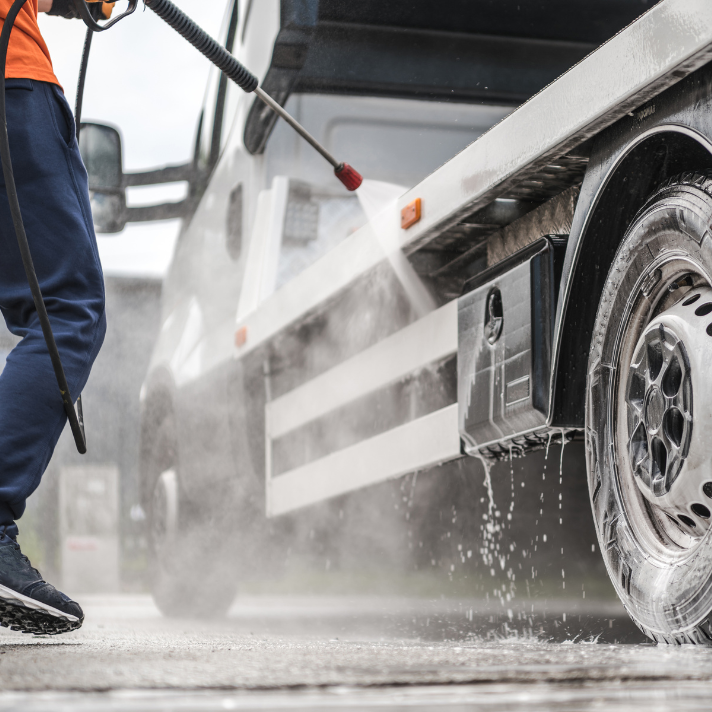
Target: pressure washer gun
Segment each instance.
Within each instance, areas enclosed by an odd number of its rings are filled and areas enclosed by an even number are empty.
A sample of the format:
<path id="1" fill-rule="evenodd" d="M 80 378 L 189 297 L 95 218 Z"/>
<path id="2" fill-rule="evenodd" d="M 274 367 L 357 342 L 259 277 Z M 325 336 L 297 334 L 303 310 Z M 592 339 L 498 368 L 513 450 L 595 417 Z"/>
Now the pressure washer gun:
<path id="1" fill-rule="evenodd" d="M 52 6 L 47 14 L 53 16 L 58 16 L 67 19 L 78 19 L 82 17 L 82 12 L 80 7 L 75 4 L 73 0 L 53 0 Z M 87 0 L 89 4 L 88 10 L 89 14 L 93 21 L 107 20 L 111 18 L 115 2 L 105 2 L 102 0 Z"/>

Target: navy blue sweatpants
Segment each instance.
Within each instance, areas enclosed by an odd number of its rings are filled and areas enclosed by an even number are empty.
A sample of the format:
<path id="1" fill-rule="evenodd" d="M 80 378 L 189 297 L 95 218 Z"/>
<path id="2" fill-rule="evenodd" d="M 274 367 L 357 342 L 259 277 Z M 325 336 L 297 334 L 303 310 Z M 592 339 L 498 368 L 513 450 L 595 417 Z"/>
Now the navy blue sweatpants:
<path id="1" fill-rule="evenodd" d="M 106 332 L 104 285 L 89 204 L 87 176 L 78 149 L 72 112 L 61 90 L 55 85 L 28 79 L 7 79 L 7 120 L 13 167 L 19 200 L 33 260 L 73 399 L 81 394 Z M 23 338 L 9 355 L 0 379 L 0 523 L 10 535 L 17 535 L 16 520 L 23 515 L 28 497 L 38 486 L 67 420 L 40 324 L 25 276 L 8 205 L 5 183 L 0 173 L 0 308 L 10 332 Z"/>

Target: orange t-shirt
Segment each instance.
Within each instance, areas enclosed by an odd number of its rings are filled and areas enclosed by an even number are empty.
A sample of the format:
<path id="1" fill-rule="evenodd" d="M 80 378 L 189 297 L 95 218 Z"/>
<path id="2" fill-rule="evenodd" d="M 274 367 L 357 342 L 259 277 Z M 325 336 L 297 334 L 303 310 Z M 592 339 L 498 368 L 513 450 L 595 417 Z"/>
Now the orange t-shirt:
<path id="1" fill-rule="evenodd" d="M 59 83 L 54 73 L 48 48 L 40 32 L 37 20 L 38 14 L 38 0 L 27 0 L 16 20 L 12 32 L 9 46 L 5 77 L 10 78 L 18 78 L 31 79 L 57 84 Z M 13 0 L 0 0 L 0 29 L 13 3 Z"/>

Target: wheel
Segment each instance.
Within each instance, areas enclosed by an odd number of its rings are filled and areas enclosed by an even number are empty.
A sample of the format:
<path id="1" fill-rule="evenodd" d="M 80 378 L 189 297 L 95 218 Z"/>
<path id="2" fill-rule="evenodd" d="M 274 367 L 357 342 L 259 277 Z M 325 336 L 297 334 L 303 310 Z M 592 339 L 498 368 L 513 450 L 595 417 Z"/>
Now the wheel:
<path id="1" fill-rule="evenodd" d="M 214 516 L 215 510 L 225 511 L 225 507 L 218 507 L 217 496 L 199 503 L 193 502 L 186 496 L 181 474 L 174 422 L 172 415 L 167 415 L 161 421 L 156 431 L 146 471 L 150 479 L 150 500 L 147 504 L 151 589 L 156 604 L 163 614 L 170 617 L 218 617 L 226 614 L 236 595 L 238 581 L 236 567 L 231 560 L 231 533 L 224 518 Z"/>
<path id="2" fill-rule="evenodd" d="M 647 201 L 627 231 L 608 274 L 597 315 L 589 357 L 586 402 L 586 436 L 589 489 L 600 547 L 612 583 L 631 617 L 646 635 L 658 642 L 708 644 L 712 642 L 712 546 L 710 530 L 712 503 L 712 182 L 712 174 L 687 174 L 667 182 Z"/>

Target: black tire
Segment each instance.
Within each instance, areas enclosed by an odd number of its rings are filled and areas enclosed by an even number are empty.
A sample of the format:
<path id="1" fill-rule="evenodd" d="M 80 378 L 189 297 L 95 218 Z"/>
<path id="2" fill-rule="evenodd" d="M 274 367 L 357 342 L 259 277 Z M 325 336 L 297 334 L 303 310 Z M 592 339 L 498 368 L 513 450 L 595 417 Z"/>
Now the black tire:
<path id="1" fill-rule="evenodd" d="M 599 306 L 589 355 L 586 406 L 586 432 L 589 490 L 601 552 L 614 587 L 632 619 L 647 636 L 658 642 L 708 644 L 712 641 L 712 533 L 705 519 L 696 519 L 683 505 L 687 498 L 695 499 L 703 514 L 712 503 L 712 489 L 703 489 L 698 461 L 703 463 L 712 481 L 712 465 L 704 445 L 706 412 L 712 410 L 705 383 L 705 368 L 697 368 L 685 347 L 685 338 L 707 339 L 712 356 L 712 337 L 703 335 L 711 320 L 693 305 L 685 306 L 707 292 L 712 281 L 712 175 L 687 174 L 668 181 L 651 196 L 631 224 L 611 265 Z M 662 385 L 674 370 L 676 381 L 668 390 Z M 674 410 L 681 416 L 676 420 L 667 416 Z M 673 422 L 681 423 L 673 433 Z"/>
<path id="2" fill-rule="evenodd" d="M 144 504 L 147 515 L 151 590 L 157 607 L 167 617 L 216 618 L 226 614 L 236 596 L 238 584 L 237 568 L 230 553 L 233 548 L 229 522 L 214 516 L 212 507 L 215 503 L 208 496 L 198 504 L 186 496 L 180 468 L 174 418 L 170 413 L 161 419 L 152 438 L 152 445 L 145 471 L 148 477 L 148 501 Z"/>

